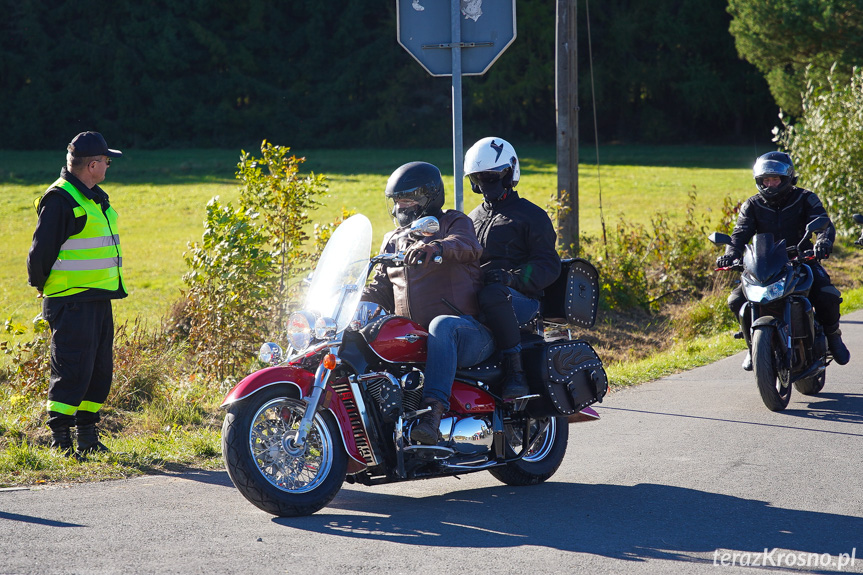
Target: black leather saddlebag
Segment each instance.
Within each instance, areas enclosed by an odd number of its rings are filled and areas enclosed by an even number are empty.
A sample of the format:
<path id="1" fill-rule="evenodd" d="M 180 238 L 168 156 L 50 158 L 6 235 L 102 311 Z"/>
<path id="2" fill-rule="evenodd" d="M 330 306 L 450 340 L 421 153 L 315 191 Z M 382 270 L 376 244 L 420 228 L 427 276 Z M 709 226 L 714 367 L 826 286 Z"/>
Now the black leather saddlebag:
<path id="1" fill-rule="evenodd" d="M 570 324 L 589 329 L 595 325 L 600 291 L 598 271 L 589 261 L 579 258 L 561 260 L 561 272 L 557 280 L 547 287 L 541 300 L 542 305 L 541 313 L 546 322 L 561 324 Z"/>
<path id="2" fill-rule="evenodd" d="M 598 401 L 601 402 L 608 389 L 607 377 L 601 361 L 588 342 L 577 340 L 560 340 L 552 342 L 546 342 L 523 349 L 524 366 L 532 393 L 538 393 L 540 397 L 529 402 L 526 410 L 532 417 L 565 416 L 573 414 Z"/>

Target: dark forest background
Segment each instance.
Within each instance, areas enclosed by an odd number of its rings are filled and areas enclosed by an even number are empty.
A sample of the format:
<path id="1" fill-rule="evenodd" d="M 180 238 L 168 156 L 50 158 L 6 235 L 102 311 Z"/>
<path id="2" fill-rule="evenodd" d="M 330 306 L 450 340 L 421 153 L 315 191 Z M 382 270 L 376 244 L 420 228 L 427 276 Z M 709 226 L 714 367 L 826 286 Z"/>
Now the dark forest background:
<path id="1" fill-rule="evenodd" d="M 0 149 L 61 149 L 79 130 L 101 130 L 113 148 L 213 147 L 230 148 L 258 145 L 263 138 L 284 145 L 308 147 L 447 147 L 451 145 L 451 79 L 430 77 L 396 42 L 396 13 L 394 0 L 272 0 L 96 1 L 0 0 L 4 12 L 0 24 Z M 768 141 L 779 111 L 760 72 L 737 56 L 724 0 L 603 0 L 589 4 L 599 138 L 602 143 L 748 144 Z M 517 39 L 484 76 L 464 78 L 463 107 L 465 142 L 490 134 L 523 142 L 555 142 L 554 70 L 555 2 L 551 0 L 517 0 Z M 578 2 L 580 137 L 585 144 L 594 140 L 587 25 L 584 2 Z M 492 9 L 494 0 L 486 0 L 484 10 Z"/>

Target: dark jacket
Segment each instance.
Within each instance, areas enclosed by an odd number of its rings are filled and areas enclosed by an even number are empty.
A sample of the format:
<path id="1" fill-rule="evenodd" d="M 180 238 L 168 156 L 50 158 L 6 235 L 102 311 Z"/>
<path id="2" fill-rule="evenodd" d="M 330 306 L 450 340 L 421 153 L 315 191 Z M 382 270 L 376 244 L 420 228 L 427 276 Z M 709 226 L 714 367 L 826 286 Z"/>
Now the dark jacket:
<path id="1" fill-rule="evenodd" d="M 742 204 L 732 235 L 732 245 L 726 248 L 726 254 L 738 256 L 743 255 L 744 247 L 756 233 L 773 233 L 775 242 L 784 239 L 787 247 L 794 247 L 802 240 L 807 223 L 820 216 L 827 216 L 826 211 L 816 194 L 808 190 L 794 187 L 784 202 L 777 206 L 771 206 L 759 195 L 752 196 Z M 826 240 L 832 243 L 835 238 L 835 228 L 831 222 L 826 230 L 818 235 L 818 240 Z M 812 243 L 808 240 L 802 245 L 803 249 L 811 249 Z"/>
<path id="2" fill-rule="evenodd" d="M 51 188 L 45 193 L 37 207 L 38 219 L 27 261 L 28 275 L 28 284 L 41 291 L 65 241 L 70 237 L 79 233 L 84 229 L 86 222 L 86 214 L 76 218 L 73 210 L 78 204 L 66 191 L 59 188 Z M 109 197 L 99 186 L 89 189 L 75 176 L 64 167 L 59 176 L 71 183 L 86 197 L 101 205 L 103 211 L 109 207 Z M 92 289 L 73 295 L 52 298 L 57 301 L 87 301 L 123 298 L 127 296 L 121 281 L 119 289 L 113 291 Z"/>
<path id="3" fill-rule="evenodd" d="M 455 210 L 447 210 L 439 217 L 440 229 L 435 235 L 418 240 L 405 236 L 394 241 L 393 237 L 405 228 L 399 228 L 386 235 L 380 253 L 394 253 L 398 250 L 408 248 L 416 243 L 435 243 L 442 248 L 442 264 L 431 263 L 421 266 L 378 267 L 372 282 L 364 291 L 363 300 L 377 303 L 395 314 L 408 317 L 427 328 L 432 320 L 439 315 L 457 315 L 455 311 L 441 300 L 445 299 L 466 315 L 478 315 L 476 293 L 482 286 L 479 260 L 482 250 L 474 232 L 470 219 L 464 214 Z"/>
<path id="4" fill-rule="evenodd" d="M 502 200 L 491 203 L 485 202 L 473 210 L 470 214 L 478 238 L 483 247 L 481 266 L 483 271 L 500 268 L 513 272 L 518 283 L 512 287 L 528 296 L 540 297 L 544 289 L 556 280 L 562 267 L 556 249 L 556 234 L 550 219 L 545 211 L 531 202 L 518 196 L 517 192 L 512 191 Z"/>

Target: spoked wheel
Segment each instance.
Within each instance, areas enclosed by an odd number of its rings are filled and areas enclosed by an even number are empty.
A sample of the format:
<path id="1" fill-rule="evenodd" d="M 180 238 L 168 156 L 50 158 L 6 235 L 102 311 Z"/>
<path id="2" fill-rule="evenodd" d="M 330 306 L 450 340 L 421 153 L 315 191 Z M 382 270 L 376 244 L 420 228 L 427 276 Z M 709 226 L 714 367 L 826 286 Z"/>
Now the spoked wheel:
<path id="1" fill-rule="evenodd" d="M 498 480 L 508 485 L 518 486 L 539 484 L 552 476 L 560 466 L 567 448 L 569 430 L 566 418 L 549 418 L 529 419 L 526 438 L 523 425 L 506 424 L 504 430 L 506 441 L 507 457 L 513 457 L 522 451 L 524 443 L 533 440 L 528 446 L 528 450 L 522 459 L 509 463 L 504 466 L 491 468 L 489 472 Z"/>
<path id="2" fill-rule="evenodd" d="M 826 379 L 826 369 L 819 374 L 819 375 L 797 381 L 794 383 L 794 387 L 803 395 L 812 396 L 818 394 L 824 387 Z"/>
<path id="3" fill-rule="evenodd" d="M 222 435 L 223 457 L 230 477 L 234 484 L 251 503 L 263 510 L 276 516 L 297 516 L 310 515 L 327 505 L 337 494 L 344 480 L 347 467 L 347 457 L 339 435 L 339 428 L 333 416 L 327 412 L 316 413 L 303 450 L 297 450 L 293 446 L 306 405 L 298 399 L 286 397 L 284 388 L 274 387 L 259 392 L 251 397 L 230 406 L 223 424 Z"/>
<path id="4" fill-rule="evenodd" d="M 782 411 L 787 407 L 791 394 L 790 374 L 788 370 L 782 369 L 777 369 L 776 355 L 774 351 L 774 329 L 755 329 L 752 338 L 752 356 L 757 385 L 764 404 L 772 411 Z"/>

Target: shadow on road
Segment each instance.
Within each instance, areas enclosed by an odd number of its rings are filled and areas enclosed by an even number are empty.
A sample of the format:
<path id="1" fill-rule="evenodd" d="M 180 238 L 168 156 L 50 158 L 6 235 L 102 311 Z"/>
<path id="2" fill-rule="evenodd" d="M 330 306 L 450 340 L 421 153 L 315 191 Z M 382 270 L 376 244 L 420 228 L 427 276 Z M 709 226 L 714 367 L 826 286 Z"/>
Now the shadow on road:
<path id="1" fill-rule="evenodd" d="M 164 468 L 156 468 L 145 466 L 138 467 L 146 474 L 150 475 L 172 477 L 181 477 L 182 479 L 210 485 L 229 487 L 233 488 L 234 486 L 227 473 L 224 469 L 220 470 L 207 470 L 179 464 L 168 463 L 164 465 Z"/>
<path id="2" fill-rule="evenodd" d="M 801 427 L 797 425 L 786 425 L 753 421 L 748 421 L 683 414 L 622 408 L 603 406 L 602 410 L 611 410 L 672 417 L 677 417 L 744 425 L 750 426 L 783 428 L 820 433 L 858 437 L 863 437 L 863 431 L 856 433 L 814 428 Z M 787 409 L 780 414 L 785 415 L 794 415 L 799 417 L 815 419 L 830 419 L 834 417 L 839 417 L 838 413 L 833 413 L 820 403 L 813 403 L 821 413 L 817 414 L 813 409 L 802 410 L 798 409 Z M 843 421 L 853 423 L 863 423 L 863 414 L 858 409 L 857 413 L 842 411 L 849 419 L 833 419 L 837 421 Z M 830 397 L 830 394 L 819 394 L 818 398 Z M 836 397 L 847 397 L 847 394 L 837 394 Z M 862 409 L 863 404 L 854 402 Z"/>
<path id="3" fill-rule="evenodd" d="M 849 553 L 861 544 L 863 518 L 851 516 L 776 508 L 765 502 L 685 488 L 653 484 L 640 484 L 632 486 L 571 484 L 550 482 L 531 488 L 493 487 L 419 499 L 371 492 L 343 491 L 328 507 L 363 513 L 358 516 L 327 514 L 325 510 L 311 517 L 272 520 L 287 527 L 353 538 L 383 540 L 407 544 L 464 548 L 532 545 L 636 561 L 659 559 L 694 561 L 694 553 L 713 553 L 718 549 L 757 552 L 776 548 L 823 554 Z"/>
<path id="4" fill-rule="evenodd" d="M 16 521 L 18 522 L 29 523 L 51 527 L 84 527 L 84 525 L 79 524 L 47 519 L 39 517 L 6 512 L 0 510 L 0 520 Z"/>
<path id="5" fill-rule="evenodd" d="M 807 409 L 786 409 L 784 413 L 799 417 L 846 423 L 863 424 L 863 394 L 848 394 L 826 393 L 821 392 L 817 397 L 813 397 L 811 402 L 807 405 Z M 797 398 L 806 397 L 797 394 Z"/>

